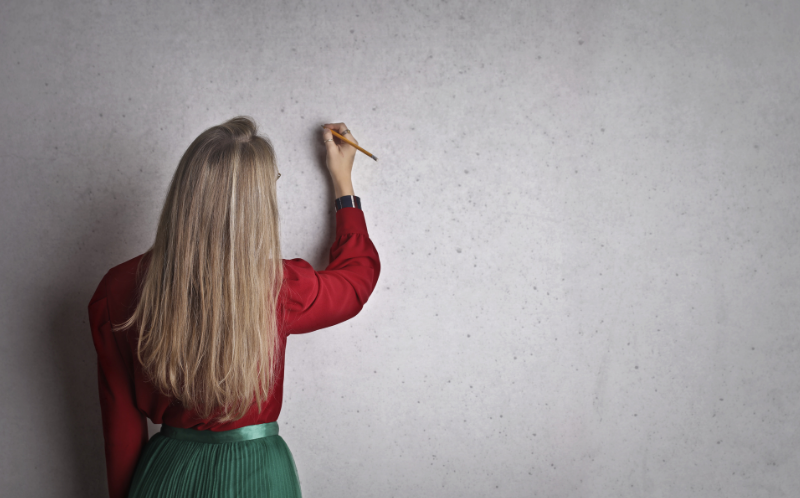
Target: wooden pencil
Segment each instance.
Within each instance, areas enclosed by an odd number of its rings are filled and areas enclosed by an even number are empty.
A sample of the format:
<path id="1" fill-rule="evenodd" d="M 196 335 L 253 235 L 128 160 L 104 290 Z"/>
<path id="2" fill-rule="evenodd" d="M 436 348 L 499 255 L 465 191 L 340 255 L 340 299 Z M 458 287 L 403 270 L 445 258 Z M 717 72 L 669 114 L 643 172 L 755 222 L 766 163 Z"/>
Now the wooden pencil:
<path id="1" fill-rule="evenodd" d="M 337 132 L 333 130 L 329 129 L 334 136 L 347 143 L 351 145 L 360 151 L 377 161 L 377 157 L 371 153 L 349 140 L 344 137 Z M 325 127 L 323 124 L 322 126 L 324 129 Z"/>

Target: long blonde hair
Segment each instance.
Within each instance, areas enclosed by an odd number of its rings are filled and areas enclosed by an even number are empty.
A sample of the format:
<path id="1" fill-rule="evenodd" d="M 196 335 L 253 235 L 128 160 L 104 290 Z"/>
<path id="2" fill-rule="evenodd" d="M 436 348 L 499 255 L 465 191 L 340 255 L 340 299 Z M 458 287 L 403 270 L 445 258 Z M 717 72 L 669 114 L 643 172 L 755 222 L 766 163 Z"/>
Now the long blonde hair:
<path id="1" fill-rule="evenodd" d="M 147 378 L 162 393 L 177 400 L 206 420 L 218 407 L 223 410 L 215 419 L 224 422 L 240 419 L 256 401 L 260 410 L 273 385 L 280 352 L 276 305 L 283 277 L 276 189 L 277 169 L 274 151 L 268 139 L 257 135 L 257 127 L 249 117 L 240 116 L 205 131 L 196 138 L 183 155 L 172 180 L 160 218 L 154 244 L 145 256 L 148 262 L 142 276 L 139 301 L 131 318 L 116 327 L 118 331 L 136 325 L 140 332 L 137 354 Z"/>

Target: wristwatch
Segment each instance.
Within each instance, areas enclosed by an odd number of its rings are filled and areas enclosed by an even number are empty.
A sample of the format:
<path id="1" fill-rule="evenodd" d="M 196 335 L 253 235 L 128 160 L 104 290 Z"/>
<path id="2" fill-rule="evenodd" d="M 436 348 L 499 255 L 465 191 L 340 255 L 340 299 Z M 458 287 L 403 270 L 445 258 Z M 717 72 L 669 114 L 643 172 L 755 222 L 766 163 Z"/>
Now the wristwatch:
<path id="1" fill-rule="evenodd" d="M 359 197 L 354 195 L 348 195 L 337 198 L 335 201 L 335 208 L 337 212 L 343 208 L 349 207 L 353 207 L 361 210 L 361 202 Z"/>

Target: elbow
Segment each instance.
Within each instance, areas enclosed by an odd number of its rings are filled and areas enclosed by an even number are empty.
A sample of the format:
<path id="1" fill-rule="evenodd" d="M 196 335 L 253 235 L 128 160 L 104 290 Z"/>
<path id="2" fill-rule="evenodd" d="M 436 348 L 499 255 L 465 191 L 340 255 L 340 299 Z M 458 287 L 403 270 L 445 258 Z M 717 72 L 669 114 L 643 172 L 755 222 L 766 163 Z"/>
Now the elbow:
<path id="1" fill-rule="evenodd" d="M 371 276 L 369 279 L 369 284 L 368 289 L 364 297 L 361 305 L 365 304 L 374 291 L 377 285 L 379 279 L 381 268 L 380 260 L 376 254 L 372 261 L 371 272 Z"/>
<path id="2" fill-rule="evenodd" d="M 353 302 L 351 312 L 353 317 L 360 312 L 371 296 L 376 288 L 380 273 L 380 261 L 374 258 L 373 263 L 369 269 L 365 267 L 360 279 L 356 282 L 351 281 L 351 285 L 356 298 Z"/>
<path id="3" fill-rule="evenodd" d="M 360 282 L 360 285 L 354 285 L 355 301 L 354 305 L 355 313 L 359 312 L 367 302 L 373 293 L 377 283 L 379 272 L 379 270 L 374 270 L 370 278 L 366 278 Z"/>

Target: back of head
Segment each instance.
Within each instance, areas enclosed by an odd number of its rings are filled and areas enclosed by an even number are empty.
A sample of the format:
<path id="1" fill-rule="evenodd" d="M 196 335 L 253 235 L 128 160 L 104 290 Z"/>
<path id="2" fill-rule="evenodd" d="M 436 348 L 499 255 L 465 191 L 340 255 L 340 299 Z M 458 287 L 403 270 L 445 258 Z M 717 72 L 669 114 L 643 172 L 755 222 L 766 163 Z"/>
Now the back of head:
<path id="1" fill-rule="evenodd" d="M 134 315 L 119 328 L 137 325 L 140 331 L 138 356 L 148 378 L 163 394 L 177 399 L 187 408 L 207 419 L 216 408 L 222 408 L 218 421 L 236 420 L 242 417 L 255 399 L 261 406 L 272 386 L 279 352 L 276 305 L 283 277 L 276 192 L 277 169 L 274 151 L 268 139 L 258 135 L 255 123 L 249 118 L 240 116 L 206 130 L 195 139 L 183 155 L 170 185 L 142 282 L 141 294 Z"/>

